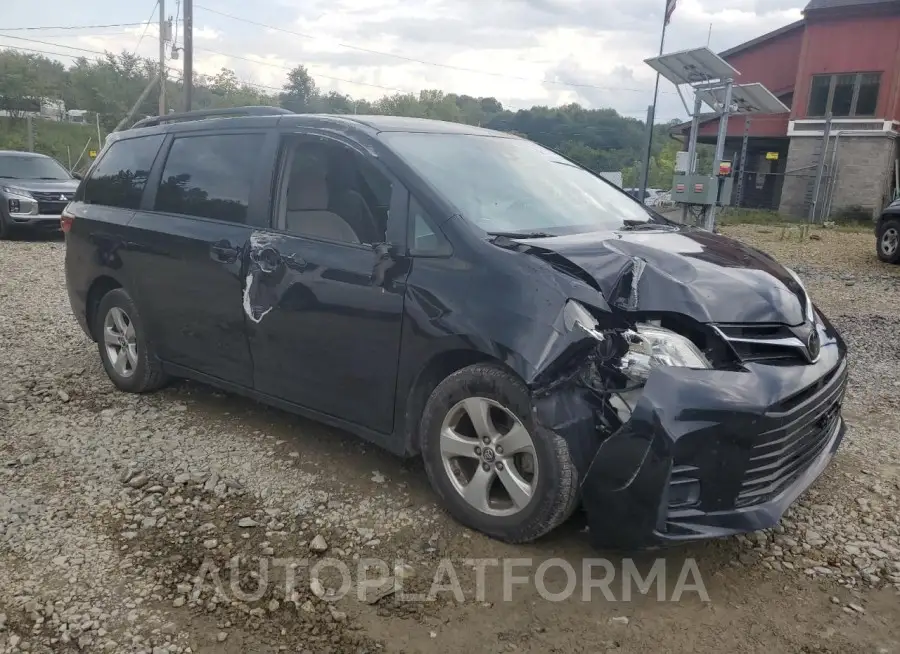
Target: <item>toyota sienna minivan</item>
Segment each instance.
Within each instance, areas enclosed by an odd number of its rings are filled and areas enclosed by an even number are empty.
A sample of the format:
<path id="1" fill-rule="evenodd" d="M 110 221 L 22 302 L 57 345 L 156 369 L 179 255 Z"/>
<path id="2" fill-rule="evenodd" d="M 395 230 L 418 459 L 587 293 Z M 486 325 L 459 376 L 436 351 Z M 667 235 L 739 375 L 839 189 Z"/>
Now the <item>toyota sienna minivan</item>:
<path id="1" fill-rule="evenodd" d="M 597 175 L 527 139 L 465 125 L 391 116 L 299 115 L 273 108 L 252 107 L 152 117 L 112 135 L 60 219 L 67 241 L 66 274 L 71 307 L 85 332 L 94 340 L 109 378 L 122 391 L 141 393 L 159 388 L 172 378 L 190 378 L 346 429 L 401 456 L 421 456 L 437 498 L 458 521 L 506 542 L 528 542 L 553 530 L 580 505 L 586 511 L 591 539 L 599 547 L 640 548 L 769 528 L 826 467 L 846 432 L 840 411 L 847 381 L 846 344 L 816 307 L 797 275 L 758 250 L 716 234 L 671 223 Z"/>

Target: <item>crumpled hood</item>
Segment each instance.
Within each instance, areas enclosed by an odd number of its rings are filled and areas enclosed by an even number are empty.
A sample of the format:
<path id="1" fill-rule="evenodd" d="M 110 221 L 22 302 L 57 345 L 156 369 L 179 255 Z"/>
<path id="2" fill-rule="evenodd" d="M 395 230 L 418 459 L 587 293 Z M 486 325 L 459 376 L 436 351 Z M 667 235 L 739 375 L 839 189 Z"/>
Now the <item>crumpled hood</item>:
<path id="1" fill-rule="evenodd" d="M 626 310 L 679 313 L 705 323 L 775 323 L 798 325 L 804 322 L 806 296 L 802 288 L 785 268 L 767 255 L 731 239 L 694 228 L 675 229 L 663 227 L 659 230 L 597 232 L 550 238 L 516 240 L 535 249 L 533 254 L 552 260 L 558 254 L 579 268 L 592 278 L 609 305 Z"/>

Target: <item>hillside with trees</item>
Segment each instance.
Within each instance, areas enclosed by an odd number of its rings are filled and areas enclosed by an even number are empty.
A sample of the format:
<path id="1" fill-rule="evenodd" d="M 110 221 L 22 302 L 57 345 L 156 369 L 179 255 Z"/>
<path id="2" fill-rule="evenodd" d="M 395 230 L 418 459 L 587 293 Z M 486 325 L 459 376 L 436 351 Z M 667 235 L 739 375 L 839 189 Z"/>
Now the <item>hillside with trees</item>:
<path id="1" fill-rule="evenodd" d="M 643 122 L 617 113 L 614 109 L 588 109 L 575 103 L 558 107 L 537 106 L 516 112 L 507 109 L 494 97 L 481 98 L 428 89 L 416 93 L 386 95 L 373 101 L 320 90 L 305 67 L 299 66 L 290 71 L 282 89 L 242 83 L 230 68 L 211 76 L 198 75 L 194 80 L 193 103 L 195 109 L 253 105 L 280 106 L 299 113 L 388 114 L 454 121 L 517 133 L 562 153 L 595 171 L 622 171 L 626 186 L 636 186 L 645 135 Z M 44 56 L 9 49 L 0 51 L 0 110 L 9 117 L 0 118 L 0 149 L 24 149 L 26 137 L 22 114 L 42 101 L 62 101 L 67 109 L 82 109 L 91 113 L 88 126 L 35 121 L 35 149 L 54 156 L 65 164 L 70 155 L 74 160 L 92 134 L 96 142 L 95 116 L 99 116 L 101 131 L 107 133 L 115 128 L 156 73 L 155 62 L 126 53 L 94 59 L 80 58 L 68 67 Z M 675 156 L 682 144 L 670 137 L 668 125 L 656 125 L 649 186 L 669 188 Z M 183 86 L 174 68 L 166 89 L 169 107 L 183 107 Z M 157 113 L 157 93 L 151 92 L 136 114 L 136 118 Z"/>

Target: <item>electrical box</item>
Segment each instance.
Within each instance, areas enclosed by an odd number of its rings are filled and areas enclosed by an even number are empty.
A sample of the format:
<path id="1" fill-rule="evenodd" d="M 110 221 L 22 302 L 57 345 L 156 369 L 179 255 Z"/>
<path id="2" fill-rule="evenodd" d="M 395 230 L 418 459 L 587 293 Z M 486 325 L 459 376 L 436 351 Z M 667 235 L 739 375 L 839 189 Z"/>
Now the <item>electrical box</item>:
<path id="1" fill-rule="evenodd" d="M 694 174 L 692 175 L 675 175 L 672 188 L 671 199 L 677 203 L 700 205 L 723 205 L 730 204 L 733 185 L 733 178 Z"/>

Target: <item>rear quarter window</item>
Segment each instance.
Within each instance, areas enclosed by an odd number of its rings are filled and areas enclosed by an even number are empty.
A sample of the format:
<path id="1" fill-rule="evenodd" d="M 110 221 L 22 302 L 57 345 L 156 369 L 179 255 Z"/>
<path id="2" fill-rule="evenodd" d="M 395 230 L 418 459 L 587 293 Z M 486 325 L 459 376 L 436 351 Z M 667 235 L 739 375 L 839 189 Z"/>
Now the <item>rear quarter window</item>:
<path id="1" fill-rule="evenodd" d="M 93 167 L 81 190 L 81 200 L 85 203 L 130 209 L 139 209 L 143 192 L 155 158 L 164 139 L 163 134 L 127 139 L 114 142 Z"/>
<path id="2" fill-rule="evenodd" d="M 165 163 L 156 196 L 154 211 L 221 220 L 246 224 L 252 186 L 262 151 L 265 135 L 261 133 L 217 134 L 179 137 L 174 140 Z"/>

